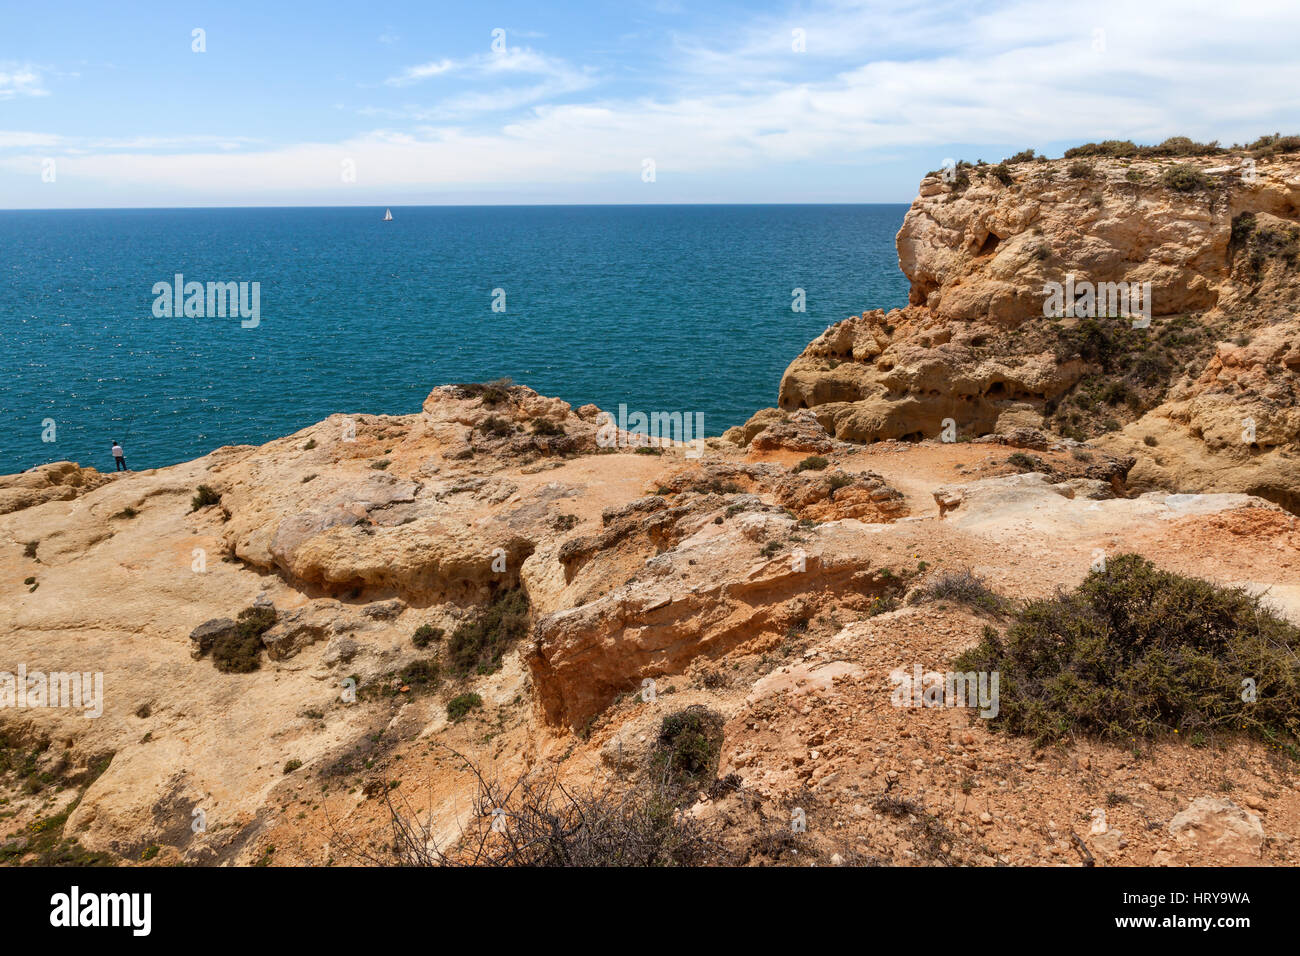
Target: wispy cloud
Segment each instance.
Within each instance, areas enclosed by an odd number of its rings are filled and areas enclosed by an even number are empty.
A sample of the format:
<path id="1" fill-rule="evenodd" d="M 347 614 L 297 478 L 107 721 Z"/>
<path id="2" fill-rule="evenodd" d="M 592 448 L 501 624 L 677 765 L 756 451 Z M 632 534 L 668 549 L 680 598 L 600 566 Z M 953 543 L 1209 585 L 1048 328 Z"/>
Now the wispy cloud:
<path id="1" fill-rule="evenodd" d="M 41 74 L 34 66 L 25 64 L 21 65 L 0 63 L 0 101 L 23 96 L 46 96 L 50 93 L 44 86 Z"/>
<path id="2" fill-rule="evenodd" d="M 479 114 L 509 111 L 590 88 L 598 81 L 595 69 L 574 67 L 566 61 L 526 48 L 515 47 L 498 52 L 486 53 L 458 61 L 447 59 L 408 68 L 384 82 L 390 86 L 407 86 L 435 76 L 456 73 L 472 88 L 442 98 L 432 105 L 400 108 L 367 107 L 360 111 L 366 115 L 380 115 L 395 119 L 405 119 L 422 123 L 463 119 Z M 537 78 L 538 82 L 510 85 L 489 85 L 517 77 Z"/>
<path id="3" fill-rule="evenodd" d="M 448 73 L 456 68 L 455 62 L 449 59 L 437 60 L 415 66 L 408 67 L 399 74 L 385 79 L 385 84 L 391 86 L 407 86 L 432 77 Z"/>

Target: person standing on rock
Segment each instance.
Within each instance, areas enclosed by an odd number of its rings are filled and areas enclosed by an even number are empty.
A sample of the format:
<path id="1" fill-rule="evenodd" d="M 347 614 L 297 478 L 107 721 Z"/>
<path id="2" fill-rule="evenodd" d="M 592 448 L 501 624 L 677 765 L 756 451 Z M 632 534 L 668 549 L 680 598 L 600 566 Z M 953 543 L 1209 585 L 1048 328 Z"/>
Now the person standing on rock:
<path id="1" fill-rule="evenodd" d="M 124 458 L 124 451 L 116 440 L 112 440 L 112 454 L 115 460 L 116 471 L 124 471 L 128 470 Z"/>

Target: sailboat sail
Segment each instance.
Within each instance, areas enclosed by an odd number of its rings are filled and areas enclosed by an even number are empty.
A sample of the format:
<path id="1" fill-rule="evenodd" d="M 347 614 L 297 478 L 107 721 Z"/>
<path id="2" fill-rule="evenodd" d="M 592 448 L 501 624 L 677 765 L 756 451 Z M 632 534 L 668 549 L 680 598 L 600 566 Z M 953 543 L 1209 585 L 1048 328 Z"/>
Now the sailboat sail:
<path id="1" fill-rule="evenodd" d="M 392 221 L 393 217 L 391 211 L 391 209 L 387 209 L 384 217 L 383 221 Z"/>

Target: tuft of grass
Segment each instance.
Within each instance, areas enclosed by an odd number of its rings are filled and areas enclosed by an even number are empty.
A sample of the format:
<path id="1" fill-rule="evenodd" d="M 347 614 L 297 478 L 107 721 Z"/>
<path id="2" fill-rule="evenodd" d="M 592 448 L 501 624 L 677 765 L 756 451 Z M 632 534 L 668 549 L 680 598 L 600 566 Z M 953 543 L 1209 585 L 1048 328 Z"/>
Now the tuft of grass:
<path id="1" fill-rule="evenodd" d="M 485 383 L 466 383 L 456 386 L 473 397 L 479 397 L 483 406 L 492 407 L 509 402 L 510 398 L 509 391 L 513 381 L 508 377 L 504 377 Z"/>
<path id="2" fill-rule="evenodd" d="M 397 673 L 404 686 L 410 687 L 416 691 L 434 691 L 442 680 L 441 666 L 436 659 L 418 659 L 408 664 Z"/>
<path id="3" fill-rule="evenodd" d="M 872 617 L 896 610 L 901 606 L 897 597 L 891 594 L 875 597 L 866 612 L 867 617 Z"/>
<path id="4" fill-rule="evenodd" d="M 133 507 L 128 506 L 112 516 L 111 518 L 127 520 L 135 518 L 139 515 L 139 511 Z"/>
<path id="5" fill-rule="evenodd" d="M 412 636 L 412 642 L 415 647 L 420 648 L 424 648 L 433 642 L 438 642 L 442 640 L 445 634 L 444 629 L 427 624 L 418 627 Z"/>
<path id="6" fill-rule="evenodd" d="M 464 718 L 472 709 L 482 709 L 482 699 L 479 694 L 471 692 L 458 695 L 448 702 L 446 708 L 448 718 L 456 723 Z"/>
<path id="7" fill-rule="evenodd" d="M 816 471 L 824 470 L 828 467 L 829 463 L 825 457 L 816 455 L 807 457 L 802 460 L 794 467 L 793 472 L 798 473 L 809 470 Z"/>
<path id="8" fill-rule="evenodd" d="M 200 484 L 191 500 L 191 511 L 194 512 L 206 507 L 219 503 L 222 496 L 209 486 L 205 484 Z"/>
<path id="9" fill-rule="evenodd" d="M 988 584 L 986 580 L 969 569 L 942 572 L 929 580 L 924 587 L 923 592 L 924 596 L 932 600 L 948 600 L 982 609 L 994 614 L 1004 613 L 1008 608 L 1009 604 L 1008 600 L 995 592 Z"/>
<path id="10" fill-rule="evenodd" d="M 1028 471 L 1036 471 L 1040 469 L 1042 465 L 1042 461 L 1035 456 L 1029 455 L 1022 452 L 1017 452 L 1010 455 L 1005 462 L 1019 469 L 1023 472 Z"/>
<path id="11" fill-rule="evenodd" d="M 1174 732 L 1185 738 L 1218 730 L 1243 730 L 1294 754 L 1300 727 L 1300 629 L 1279 617 L 1249 593 L 1161 570 L 1141 556 L 1125 553 L 1107 561 L 1105 571 L 1093 570 L 1076 590 L 1025 604 L 1003 635 L 987 626 L 979 645 L 959 657 L 954 666 L 959 671 L 997 671 L 1000 675 L 1000 711 L 993 725 L 1044 742 L 1086 733 L 1125 742 Z"/>
<path id="12" fill-rule="evenodd" d="M 832 493 L 839 489 L 853 484 L 854 478 L 850 475 L 842 471 L 838 471 L 829 476 L 830 489 Z"/>

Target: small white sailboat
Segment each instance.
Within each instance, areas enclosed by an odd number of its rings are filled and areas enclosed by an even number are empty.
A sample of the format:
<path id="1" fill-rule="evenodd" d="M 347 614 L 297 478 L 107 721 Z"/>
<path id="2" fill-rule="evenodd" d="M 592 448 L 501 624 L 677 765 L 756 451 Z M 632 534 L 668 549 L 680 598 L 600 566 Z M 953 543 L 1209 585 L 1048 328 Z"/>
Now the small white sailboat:
<path id="1" fill-rule="evenodd" d="M 383 221 L 392 221 L 393 217 L 390 209 L 387 209 L 383 218 Z"/>

